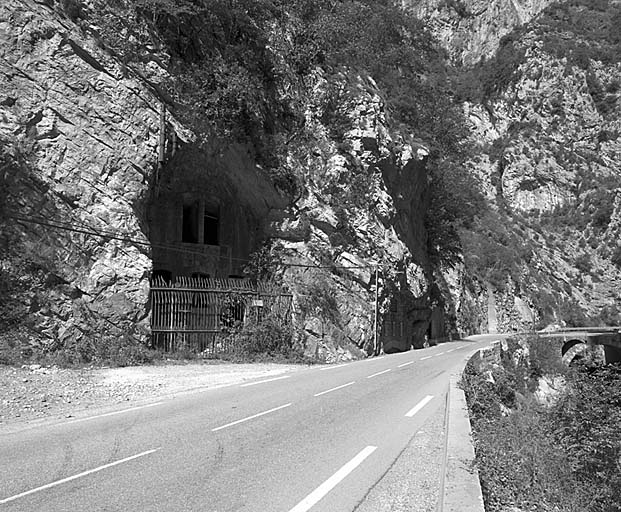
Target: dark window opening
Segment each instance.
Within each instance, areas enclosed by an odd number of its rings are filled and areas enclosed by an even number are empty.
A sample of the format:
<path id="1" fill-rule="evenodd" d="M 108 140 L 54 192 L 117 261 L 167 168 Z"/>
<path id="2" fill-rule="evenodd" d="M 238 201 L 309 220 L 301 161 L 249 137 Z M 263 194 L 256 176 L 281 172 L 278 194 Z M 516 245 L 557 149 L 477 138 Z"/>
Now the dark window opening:
<path id="1" fill-rule="evenodd" d="M 189 243 L 198 243 L 198 203 L 183 205 L 183 219 L 182 242 Z"/>
<path id="2" fill-rule="evenodd" d="M 219 245 L 219 220 L 217 216 L 212 213 L 205 212 L 204 217 L 203 238 L 204 244 L 209 245 Z"/>

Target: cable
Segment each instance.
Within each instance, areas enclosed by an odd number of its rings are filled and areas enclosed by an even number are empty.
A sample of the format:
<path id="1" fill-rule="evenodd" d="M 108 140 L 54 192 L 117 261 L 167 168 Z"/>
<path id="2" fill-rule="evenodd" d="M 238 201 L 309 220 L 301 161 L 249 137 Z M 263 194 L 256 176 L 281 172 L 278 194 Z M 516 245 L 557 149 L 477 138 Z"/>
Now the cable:
<path id="1" fill-rule="evenodd" d="M 34 217 L 27 217 L 9 214 L 7 218 L 22 222 L 48 227 L 65 231 L 83 234 L 120 241 L 150 248 L 156 248 L 201 256 L 204 256 L 204 252 L 189 249 L 172 244 L 151 243 L 126 236 L 120 236 L 117 232 L 101 231 L 90 228 L 80 229 L 58 221 L 52 221 L 45 219 L 41 219 Z M 334 269 L 345 270 L 368 269 L 376 269 L 380 264 L 360 265 L 354 265 L 348 266 L 332 264 L 308 264 L 282 263 L 282 266 L 287 267 L 317 269 Z M 250 264 L 251 260 L 244 258 L 238 258 L 230 257 L 229 259 Z"/>

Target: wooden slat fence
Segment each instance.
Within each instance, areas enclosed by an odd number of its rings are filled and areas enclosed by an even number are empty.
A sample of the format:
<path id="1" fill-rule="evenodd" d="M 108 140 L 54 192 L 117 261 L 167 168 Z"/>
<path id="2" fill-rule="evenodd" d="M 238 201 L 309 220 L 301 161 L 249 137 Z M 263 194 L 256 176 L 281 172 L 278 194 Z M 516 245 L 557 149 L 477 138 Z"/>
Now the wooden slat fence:
<path id="1" fill-rule="evenodd" d="M 257 323 L 268 315 L 285 325 L 291 321 L 291 310 L 292 296 L 273 284 L 240 279 L 225 279 L 178 277 L 174 282 L 169 282 L 160 277 L 154 277 L 151 281 L 151 328 L 154 347 L 167 351 L 188 350 L 194 352 L 199 352 L 208 357 L 232 351 L 230 332 L 252 323 Z"/>

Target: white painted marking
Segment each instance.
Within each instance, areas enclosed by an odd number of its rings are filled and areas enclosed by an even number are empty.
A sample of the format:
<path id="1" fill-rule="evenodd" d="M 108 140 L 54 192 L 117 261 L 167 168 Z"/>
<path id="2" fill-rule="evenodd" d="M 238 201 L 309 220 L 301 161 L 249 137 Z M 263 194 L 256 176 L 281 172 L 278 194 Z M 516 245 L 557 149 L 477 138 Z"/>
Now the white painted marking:
<path id="1" fill-rule="evenodd" d="M 387 369 L 383 371 L 381 371 L 366 377 L 368 379 L 373 378 L 380 375 L 384 374 L 391 371 L 391 369 Z"/>
<path id="2" fill-rule="evenodd" d="M 331 370 L 331 369 L 340 368 L 348 365 L 352 363 L 345 363 L 343 364 L 342 364 L 320 368 L 320 371 Z"/>
<path id="3" fill-rule="evenodd" d="M 216 428 L 211 429 L 212 433 L 226 428 L 232 426 L 236 425 L 267 414 L 283 409 L 292 405 L 292 402 L 266 411 L 256 414 L 242 419 L 226 424 Z"/>
<path id="4" fill-rule="evenodd" d="M 260 381 L 243 384 L 239 387 L 248 387 L 264 383 L 280 380 L 289 378 L 291 377 L 287 375 L 285 376 L 276 377 L 268 379 L 267 379 Z"/>
<path id="5" fill-rule="evenodd" d="M 446 351 L 447 354 L 452 352 L 457 349 L 451 349 Z"/>
<path id="6" fill-rule="evenodd" d="M 76 419 L 65 422 L 64 424 L 69 424 L 81 422 L 115 415 L 122 414 L 146 408 L 154 407 L 165 403 L 160 401 L 155 403 L 139 406 L 134 407 L 102 414 L 98 415 L 81 418 Z"/>
<path id="7" fill-rule="evenodd" d="M 347 383 L 316 394 L 314 396 L 316 397 L 335 391 L 354 384 L 356 382 L 354 381 Z"/>
<path id="8" fill-rule="evenodd" d="M 37 492 L 65 483 L 120 464 L 151 454 L 161 449 L 160 447 L 155 449 L 149 450 L 102 466 L 59 480 L 47 484 L 13 496 L 0 500 L 0 504 L 4 504 Z"/>
<path id="9" fill-rule="evenodd" d="M 335 473 L 301 501 L 288 512 L 307 512 L 324 497 L 345 478 L 369 456 L 378 448 L 375 446 L 367 446 L 351 460 L 343 466 Z"/>
<path id="10" fill-rule="evenodd" d="M 427 356 L 420 359 L 422 361 L 430 358 L 434 356 Z"/>
<path id="11" fill-rule="evenodd" d="M 434 356 L 439 356 L 444 355 L 445 352 L 441 352 L 437 354 Z"/>
<path id="12" fill-rule="evenodd" d="M 398 368 L 401 368 L 412 364 L 416 361 L 410 361 L 405 363 L 404 363 L 398 366 Z"/>
<path id="13" fill-rule="evenodd" d="M 433 396 L 429 395 L 424 398 L 415 406 L 409 411 L 404 415 L 407 417 L 412 417 L 423 408 L 426 404 L 432 400 Z"/>

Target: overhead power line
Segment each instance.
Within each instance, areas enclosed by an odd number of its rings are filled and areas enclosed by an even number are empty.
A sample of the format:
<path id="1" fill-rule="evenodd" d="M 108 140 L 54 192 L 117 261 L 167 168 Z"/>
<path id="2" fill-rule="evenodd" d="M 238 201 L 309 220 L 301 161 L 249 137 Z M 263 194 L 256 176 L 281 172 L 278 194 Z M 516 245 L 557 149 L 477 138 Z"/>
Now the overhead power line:
<path id="1" fill-rule="evenodd" d="M 128 236 L 121 233 L 104 230 L 99 230 L 92 228 L 85 228 L 75 227 L 68 224 L 57 221 L 30 216 L 8 214 L 6 217 L 18 221 L 48 227 L 53 229 L 120 241 L 148 248 L 156 248 L 164 250 L 168 250 L 200 256 L 205 256 L 204 252 L 187 248 L 172 244 L 153 243 Z M 360 270 L 367 269 L 374 270 L 378 268 L 379 264 L 355 265 L 349 265 L 349 266 L 333 264 L 313 264 L 291 263 L 281 263 L 282 266 L 286 267 L 316 269 Z M 250 264 L 251 259 L 230 257 L 229 259 Z"/>

